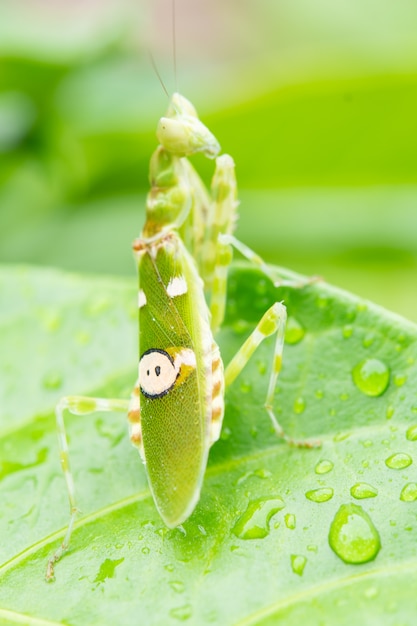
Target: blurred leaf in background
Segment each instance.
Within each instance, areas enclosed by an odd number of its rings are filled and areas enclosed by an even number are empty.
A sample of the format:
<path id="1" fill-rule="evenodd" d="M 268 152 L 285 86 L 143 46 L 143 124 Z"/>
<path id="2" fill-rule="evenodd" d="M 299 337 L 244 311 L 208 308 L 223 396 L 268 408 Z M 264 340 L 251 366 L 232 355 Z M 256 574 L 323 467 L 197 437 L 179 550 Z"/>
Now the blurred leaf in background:
<path id="1" fill-rule="evenodd" d="M 14 0 L 0 4 L 0 261 L 45 264 L 86 272 L 134 274 L 129 244 L 141 227 L 149 157 L 155 145 L 154 128 L 167 103 L 146 52 L 150 48 L 169 91 L 177 87 L 195 103 L 202 117 L 236 161 L 241 194 L 241 216 L 237 235 L 269 260 L 308 274 L 317 274 L 417 321 L 417 170 L 417 36 L 417 5 L 414 0 L 382 1 L 368 0 L 309 0 L 215 1 L 176 0 L 176 79 L 173 70 L 171 1 L 157 0 L 152 2 L 120 1 L 48 2 L 44 0 Z M 209 179 L 209 169 L 202 163 L 203 175 Z"/>

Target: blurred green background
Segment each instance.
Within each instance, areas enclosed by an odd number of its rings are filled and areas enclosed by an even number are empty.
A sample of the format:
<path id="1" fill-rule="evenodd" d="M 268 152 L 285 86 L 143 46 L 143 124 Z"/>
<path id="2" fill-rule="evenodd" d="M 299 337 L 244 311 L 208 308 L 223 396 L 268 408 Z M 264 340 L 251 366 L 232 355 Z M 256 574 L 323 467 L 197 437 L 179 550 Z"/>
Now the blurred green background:
<path id="1" fill-rule="evenodd" d="M 0 261 L 51 265 L 77 271 L 135 275 L 130 245 L 142 225 L 148 162 L 155 143 L 154 129 L 168 102 L 149 61 L 149 48 L 170 92 L 177 86 L 196 106 L 201 116 L 236 162 L 242 206 L 237 235 L 271 262 L 326 279 L 417 321 L 417 1 L 409 0 L 176 0 L 176 79 L 173 67 L 171 0 L 73 0 L 2 0 L 0 7 Z M 208 181 L 213 163 L 196 160 Z"/>

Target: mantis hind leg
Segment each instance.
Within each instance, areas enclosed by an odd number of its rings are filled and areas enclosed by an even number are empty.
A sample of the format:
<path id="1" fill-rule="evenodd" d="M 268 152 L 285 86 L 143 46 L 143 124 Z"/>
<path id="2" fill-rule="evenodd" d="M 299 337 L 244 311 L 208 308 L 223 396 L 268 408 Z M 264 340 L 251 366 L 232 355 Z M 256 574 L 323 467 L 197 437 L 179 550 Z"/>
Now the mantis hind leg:
<path id="1" fill-rule="evenodd" d="M 64 418 L 64 414 L 67 410 L 73 414 L 78 415 L 86 415 L 95 413 L 99 411 L 120 411 L 127 412 L 129 408 L 130 404 L 128 400 L 120 399 L 108 399 L 78 396 L 66 396 L 61 399 L 57 405 L 56 410 L 56 423 L 59 446 L 61 464 L 64 474 L 68 496 L 70 511 L 70 517 L 65 535 L 61 544 L 49 559 L 46 572 L 46 578 L 49 582 L 54 579 L 54 569 L 56 564 L 68 548 L 73 530 L 76 518 L 79 511 L 76 504 L 76 494 L 74 480 L 70 465 L 70 459 L 67 435 Z"/>

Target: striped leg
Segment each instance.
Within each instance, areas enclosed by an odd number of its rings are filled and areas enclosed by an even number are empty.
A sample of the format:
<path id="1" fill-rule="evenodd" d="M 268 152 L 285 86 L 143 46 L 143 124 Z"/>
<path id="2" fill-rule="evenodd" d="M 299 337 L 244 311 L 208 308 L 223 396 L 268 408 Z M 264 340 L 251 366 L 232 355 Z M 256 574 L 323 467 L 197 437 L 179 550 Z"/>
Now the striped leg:
<path id="1" fill-rule="evenodd" d="M 282 303 L 276 302 L 267 310 L 254 330 L 238 351 L 226 368 L 225 373 L 225 382 L 226 388 L 231 384 L 240 373 L 248 362 L 255 351 L 265 338 L 275 334 L 276 336 L 273 362 L 265 403 L 265 408 L 270 418 L 277 435 L 285 440 L 290 444 L 308 448 L 317 446 L 320 443 L 312 441 L 296 441 L 286 435 L 282 427 L 279 423 L 273 411 L 273 401 L 276 383 L 281 369 L 284 340 L 285 327 L 287 315 L 286 308 Z"/>
<path id="2" fill-rule="evenodd" d="M 232 246 L 242 254 L 247 259 L 256 265 L 263 273 L 269 277 L 276 287 L 286 286 L 296 288 L 302 288 L 306 286 L 317 282 L 321 280 L 318 276 L 306 277 L 294 276 L 294 278 L 282 279 L 276 279 L 276 270 L 281 268 L 275 268 L 275 272 L 272 272 L 269 266 L 264 262 L 262 258 L 253 251 L 247 246 L 232 235 L 228 234 L 219 234 L 219 239 L 222 244 Z"/>
<path id="3" fill-rule="evenodd" d="M 212 318 L 212 329 L 214 334 L 221 325 L 224 318 L 225 312 L 227 293 L 227 280 L 228 270 L 232 260 L 232 247 L 238 250 L 242 255 L 256 266 L 274 283 L 274 278 L 270 268 L 262 259 L 262 258 L 232 235 L 222 233 L 218 235 L 216 247 L 217 254 L 216 261 L 210 306 Z"/>
<path id="4" fill-rule="evenodd" d="M 262 258 L 247 246 L 232 235 L 228 234 L 219 234 L 219 242 L 224 245 L 233 246 L 237 250 L 247 259 L 253 263 L 274 282 L 273 276 L 271 271 L 268 265 L 264 262 Z"/>
<path id="5" fill-rule="evenodd" d="M 210 303 L 211 321 L 211 327 L 214 335 L 222 324 L 225 314 L 227 294 L 227 283 L 228 269 L 232 260 L 232 252 L 230 246 L 218 242 L 216 253 L 216 264 L 215 264 Z"/>
<path id="6" fill-rule="evenodd" d="M 76 396 L 68 396 L 62 398 L 59 402 L 56 408 L 56 422 L 59 445 L 61 465 L 64 473 L 68 495 L 70 508 L 70 518 L 64 539 L 59 547 L 50 558 L 47 565 L 46 578 L 49 581 L 54 578 L 54 566 L 68 548 L 78 510 L 76 505 L 75 490 L 73 475 L 70 468 L 68 442 L 64 420 L 64 412 L 67 410 L 76 415 L 85 415 L 94 413 L 100 411 L 120 411 L 127 412 L 129 407 L 129 401 L 121 399 L 107 399 Z"/>

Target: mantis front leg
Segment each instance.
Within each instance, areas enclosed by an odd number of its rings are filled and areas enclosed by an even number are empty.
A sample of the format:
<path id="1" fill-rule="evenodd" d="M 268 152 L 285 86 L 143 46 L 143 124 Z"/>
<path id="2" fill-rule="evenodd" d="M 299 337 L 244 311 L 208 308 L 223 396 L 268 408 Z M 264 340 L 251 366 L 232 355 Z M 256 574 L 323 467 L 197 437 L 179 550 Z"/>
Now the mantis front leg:
<path id="1" fill-rule="evenodd" d="M 307 440 L 296 440 L 286 435 L 283 428 L 276 418 L 273 408 L 273 402 L 276 384 L 281 369 L 284 341 L 285 328 L 287 316 L 286 308 L 281 302 L 276 302 L 265 313 L 253 331 L 229 363 L 225 370 L 225 383 L 226 389 L 237 377 L 249 361 L 257 348 L 266 338 L 275 335 L 275 344 L 272 364 L 267 393 L 265 400 L 264 406 L 271 420 L 274 429 L 277 435 L 292 445 L 309 448 L 320 446 L 319 442 Z"/>

